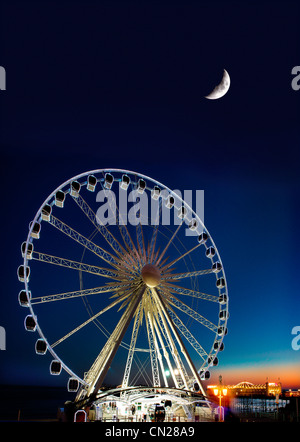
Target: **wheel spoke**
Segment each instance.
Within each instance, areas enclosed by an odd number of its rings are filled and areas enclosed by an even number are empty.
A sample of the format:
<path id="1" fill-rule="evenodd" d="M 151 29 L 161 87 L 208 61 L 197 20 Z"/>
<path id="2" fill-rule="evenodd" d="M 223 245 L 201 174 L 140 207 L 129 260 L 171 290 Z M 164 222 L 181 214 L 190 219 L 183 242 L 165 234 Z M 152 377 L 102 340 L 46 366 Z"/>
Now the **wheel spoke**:
<path id="1" fill-rule="evenodd" d="M 89 289 L 85 289 L 81 290 L 62 293 L 31 298 L 30 303 L 33 304 L 39 304 L 41 303 L 57 301 L 79 297 L 104 293 L 116 291 L 120 289 L 128 288 L 132 284 L 126 283 L 122 284 L 108 285 Z"/>
<path id="2" fill-rule="evenodd" d="M 217 303 L 219 302 L 219 297 L 201 292 L 193 290 L 183 288 L 172 284 L 167 284 L 167 283 L 163 286 L 166 287 L 170 293 L 177 293 L 183 295 L 191 296 L 192 297 L 210 301 Z"/>
<path id="3" fill-rule="evenodd" d="M 161 198 L 159 198 L 159 204 L 157 208 L 157 212 L 155 220 L 155 226 L 153 227 L 153 231 L 152 235 L 151 240 L 149 243 L 148 260 L 149 263 L 153 262 L 154 257 L 154 253 L 156 244 L 160 217 L 162 208 Z"/>
<path id="4" fill-rule="evenodd" d="M 208 356 L 207 352 L 206 352 L 196 339 L 180 319 L 170 307 L 167 307 L 167 310 L 171 318 L 178 329 L 181 333 L 187 340 L 201 357 L 204 361 L 205 361 Z"/>
<path id="5" fill-rule="evenodd" d="M 118 256 L 121 256 L 121 254 L 124 254 L 125 250 L 114 236 L 108 229 L 105 225 L 100 225 L 94 212 L 81 195 L 76 196 L 78 197 L 73 197 L 73 199 L 80 208 L 105 239 L 109 245 Z"/>
<path id="6" fill-rule="evenodd" d="M 173 260 L 173 261 L 162 268 L 161 271 L 164 272 L 171 267 L 176 263 L 198 248 L 201 244 L 200 242 L 199 244 L 198 244 L 183 254 L 178 257 L 177 259 Z"/>
<path id="7" fill-rule="evenodd" d="M 161 253 L 156 263 L 158 265 L 161 261 L 166 252 L 173 241 L 178 232 L 180 228 L 183 223 L 181 222 L 178 226 L 177 228 L 168 242 L 164 249 Z"/>
<path id="8" fill-rule="evenodd" d="M 166 297 L 168 303 L 169 303 L 189 316 L 196 320 L 203 325 L 212 331 L 216 333 L 218 329 L 217 325 L 214 324 L 204 317 L 197 312 L 192 309 L 187 305 L 181 301 L 175 296 L 169 293 Z M 165 295 L 168 292 L 164 291 Z"/>
<path id="9" fill-rule="evenodd" d="M 97 245 L 58 219 L 52 215 L 51 216 L 49 223 L 66 235 L 80 244 L 95 254 L 109 264 L 116 267 L 118 261 L 116 257 L 106 251 L 101 247 Z"/>
<path id="10" fill-rule="evenodd" d="M 163 281 L 168 281 L 181 279 L 188 278 L 205 275 L 210 274 L 213 272 L 212 269 L 205 269 L 207 270 L 202 270 L 194 271 L 183 273 L 171 274 L 173 273 L 163 275 L 162 278 Z"/>
<path id="11" fill-rule="evenodd" d="M 84 322 L 75 328 L 50 346 L 53 348 L 58 345 L 65 340 L 84 327 L 95 320 L 96 319 L 101 315 L 106 312 L 119 303 L 127 296 L 127 294 L 123 296 L 122 296 L 118 299 L 114 301 L 109 305 L 100 311 Z"/>
<path id="12" fill-rule="evenodd" d="M 117 279 L 118 272 L 114 271 L 104 268 L 79 262 L 74 261 L 64 258 L 62 258 L 43 253 L 35 251 L 32 251 L 32 259 L 39 261 L 56 265 L 76 270 L 82 271 L 96 275 Z"/>

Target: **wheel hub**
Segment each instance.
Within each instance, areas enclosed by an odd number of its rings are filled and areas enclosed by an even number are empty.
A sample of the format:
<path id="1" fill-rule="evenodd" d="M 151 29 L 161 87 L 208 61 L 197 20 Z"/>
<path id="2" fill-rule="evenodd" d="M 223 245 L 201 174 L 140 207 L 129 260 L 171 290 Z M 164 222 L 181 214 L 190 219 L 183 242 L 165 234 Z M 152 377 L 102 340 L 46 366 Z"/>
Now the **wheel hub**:
<path id="1" fill-rule="evenodd" d="M 161 275 L 160 271 L 157 266 L 151 264 L 147 264 L 142 268 L 141 275 L 144 283 L 149 287 L 155 287 L 159 284 L 161 279 Z"/>

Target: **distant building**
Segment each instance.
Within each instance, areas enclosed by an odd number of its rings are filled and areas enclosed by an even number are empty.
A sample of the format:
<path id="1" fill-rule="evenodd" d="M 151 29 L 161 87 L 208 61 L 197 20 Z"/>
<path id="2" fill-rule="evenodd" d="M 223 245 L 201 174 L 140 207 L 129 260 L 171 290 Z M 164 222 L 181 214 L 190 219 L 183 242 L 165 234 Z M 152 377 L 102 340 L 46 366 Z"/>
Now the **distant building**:
<path id="1" fill-rule="evenodd" d="M 285 394 L 286 397 L 300 397 L 300 389 L 296 390 L 288 389 L 290 390 L 285 390 L 284 394 Z"/>
<path id="2" fill-rule="evenodd" d="M 224 385 L 224 388 L 227 388 L 227 394 L 230 396 L 254 396 L 252 395 L 261 396 L 273 396 L 280 395 L 282 392 L 281 382 L 274 383 L 276 382 L 267 382 L 263 384 L 254 384 L 248 381 L 244 381 L 234 385 Z M 207 386 L 207 391 L 208 395 L 213 396 L 214 394 L 213 390 L 216 388 L 216 384 Z"/>

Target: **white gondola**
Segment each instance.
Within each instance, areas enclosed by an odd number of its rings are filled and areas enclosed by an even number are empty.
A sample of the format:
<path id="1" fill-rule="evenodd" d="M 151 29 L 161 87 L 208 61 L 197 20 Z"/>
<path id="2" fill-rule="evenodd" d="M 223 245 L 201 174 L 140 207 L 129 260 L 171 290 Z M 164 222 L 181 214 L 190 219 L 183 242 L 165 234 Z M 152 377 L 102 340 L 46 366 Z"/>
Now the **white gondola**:
<path id="1" fill-rule="evenodd" d="M 123 173 L 122 179 L 120 183 L 120 186 L 123 190 L 127 190 L 130 183 L 130 179 L 128 175 L 124 174 Z"/>
<path id="2" fill-rule="evenodd" d="M 46 204 L 42 209 L 41 214 L 42 220 L 46 221 L 50 221 L 51 216 L 52 208 L 50 205 Z"/>
<path id="3" fill-rule="evenodd" d="M 26 330 L 29 331 L 35 332 L 36 331 L 37 323 L 35 317 L 31 315 L 27 315 L 24 321 L 24 325 Z"/>
<path id="4" fill-rule="evenodd" d="M 113 184 L 114 178 L 112 174 L 108 173 L 105 174 L 104 184 L 104 188 L 110 190 Z"/>
<path id="5" fill-rule="evenodd" d="M 227 335 L 228 329 L 223 326 L 219 326 L 221 327 L 218 327 L 218 331 L 217 332 L 218 336 Z"/>
<path id="6" fill-rule="evenodd" d="M 208 380 L 210 377 L 210 372 L 207 370 L 202 369 L 200 372 L 200 379 L 203 380 Z"/>
<path id="7" fill-rule="evenodd" d="M 55 205 L 58 207 L 64 208 L 65 194 L 64 192 L 59 190 L 59 191 L 56 192 L 55 197 Z"/>
<path id="8" fill-rule="evenodd" d="M 139 179 L 137 189 L 138 193 L 142 194 L 144 191 L 146 187 L 146 183 L 145 180 L 141 179 Z"/>
<path id="9" fill-rule="evenodd" d="M 215 345 L 213 346 L 215 351 L 223 351 L 224 349 L 224 344 L 222 341 L 221 343 L 217 341 L 213 344 Z"/>
<path id="10" fill-rule="evenodd" d="M 32 292 L 28 291 L 28 295 L 27 296 L 26 290 L 21 290 L 19 293 L 18 297 L 19 303 L 22 307 L 29 307 L 29 301 L 31 297 L 31 293 Z M 28 296 L 29 294 L 29 298 L 28 300 Z"/>
<path id="11" fill-rule="evenodd" d="M 224 288 L 226 284 L 225 283 L 225 279 L 223 278 L 219 278 L 216 282 L 216 284 L 217 288 L 222 289 L 220 288 Z"/>
<path id="12" fill-rule="evenodd" d="M 221 294 L 219 297 L 219 303 L 222 304 L 226 304 L 227 302 L 227 295 L 225 294 Z"/>
<path id="13" fill-rule="evenodd" d="M 33 251 L 34 248 L 33 243 L 29 243 L 28 246 L 26 256 L 27 259 L 32 259 L 32 255 Z M 25 256 L 26 246 L 26 242 L 23 242 L 21 246 L 21 251 L 23 259 Z"/>
<path id="14" fill-rule="evenodd" d="M 70 193 L 74 198 L 78 198 L 81 187 L 81 186 L 79 182 L 75 180 L 76 181 L 72 181 L 70 187 Z"/>
<path id="15" fill-rule="evenodd" d="M 89 175 L 87 181 L 87 190 L 94 192 L 95 191 L 96 183 L 97 185 L 97 180 L 95 176 L 93 175 Z"/>
<path id="16" fill-rule="evenodd" d="M 43 355 L 47 352 L 47 344 L 45 340 L 41 338 L 36 341 L 35 348 L 36 354 Z"/>
<path id="17" fill-rule="evenodd" d="M 191 231 L 195 231 L 197 228 L 198 224 L 196 219 L 192 219 L 189 223 L 189 228 Z"/>
<path id="18" fill-rule="evenodd" d="M 67 385 L 68 392 L 77 392 L 79 387 L 79 382 L 76 378 L 72 377 L 70 379 L 69 377 L 68 383 L 68 387 Z"/>
<path id="19" fill-rule="evenodd" d="M 180 219 L 184 219 L 186 217 L 187 213 L 187 211 L 185 207 L 183 206 L 179 208 L 178 211 L 178 216 Z"/>
<path id="20" fill-rule="evenodd" d="M 24 265 L 20 265 L 18 268 L 17 272 L 19 281 L 21 282 L 25 282 L 25 278 L 27 283 L 29 281 L 30 271 L 30 267 L 28 266 L 27 265 L 25 270 Z"/>
<path id="21" fill-rule="evenodd" d="M 50 365 L 50 374 L 53 375 L 58 375 L 60 374 L 62 369 L 62 365 L 60 361 L 58 360 L 53 360 Z"/>
<path id="22" fill-rule="evenodd" d="M 208 364 L 210 365 L 217 366 L 219 362 L 217 357 L 210 357 L 208 360 Z"/>
<path id="23" fill-rule="evenodd" d="M 195 381 L 193 388 L 194 391 L 198 392 L 200 389 L 200 387 L 198 383 L 196 382 Z"/>
<path id="24" fill-rule="evenodd" d="M 220 262 L 218 262 L 218 261 L 214 263 L 212 267 L 212 271 L 215 273 L 217 273 L 221 271 L 222 270 L 222 266 Z"/>
<path id="25" fill-rule="evenodd" d="M 32 221 L 29 226 L 30 230 L 32 228 L 31 237 L 37 239 L 39 239 L 40 238 L 41 224 L 37 222 L 34 223 L 34 225 Z M 33 228 L 32 226 L 33 225 Z"/>
<path id="26" fill-rule="evenodd" d="M 214 248 L 215 247 L 209 247 L 206 251 L 206 255 L 208 258 L 212 258 L 215 254 L 216 252 Z"/>
<path id="27" fill-rule="evenodd" d="M 161 189 L 157 186 L 156 186 L 152 189 L 151 194 L 152 199 L 157 200 L 158 200 L 158 197 L 159 199 L 161 193 Z"/>
<path id="28" fill-rule="evenodd" d="M 202 232 L 199 236 L 198 238 L 198 242 L 200 243 L 204 243 L 206 242 L 208 238 L 208 234 L 206 232 Z"/>
<path id="29" fill-rule="evenodd" d="M 223 342 L 217 341 L 214 344 L 214 350 L 215 350 L 218 351 L 216 350 L 220 351 L 224 350 L 224 346 Z"/>
<path id="30" fill-rule="evenodd" d="M 221 320 L 225 320 L 229 318 L 229 313 L 225 310 L 221 311 L 220 311 L 219 315 L 219 319 Z"/>
<path id="31" fill-rule="evenodd" d="M 172 195 L 168 195 L 167 199 L 165 204 L 167 208 L 171 209 L 173 206 L 175 201 L 173 196 Z"/>

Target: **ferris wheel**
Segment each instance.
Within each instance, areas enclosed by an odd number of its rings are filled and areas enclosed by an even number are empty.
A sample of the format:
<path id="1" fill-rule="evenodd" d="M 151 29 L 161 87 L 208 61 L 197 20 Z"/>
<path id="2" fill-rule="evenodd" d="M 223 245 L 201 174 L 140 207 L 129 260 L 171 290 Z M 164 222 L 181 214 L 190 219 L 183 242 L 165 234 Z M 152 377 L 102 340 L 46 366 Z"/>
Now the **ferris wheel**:
<path id="1" fill-rule="evenodd" d="M 223 337 L 227 334 L 228 296 L 225 274 L 220 256 L 212 238 L 199 217 L 177 191 L 173 191 L 157 181 L 142 174 L 120 169 L 102 169 L 84 173 L 70 179 L 54 190 L 42 204 L 29 226 L 29 233 L 21 248 L 23 263 L 17 270 L 19 281 L 25 285 L 19 293 L 19 304 L 29 310 L 24 321 L 25 329 L 38 335 L 35 346 L 36 353 L 40 355 L 51 354 L 50 373 L 57 376 L 64 370 L 68 375 L 68 391 L 77 392 L 77 401 L 96 393 L 109 377 L 124 389 L 133 385 L 146 385 L 198 391 L 204 392 L 201 381 L 209 378 L 209 368 L 218 365 L 218 352 L 224 349 Z"/>

